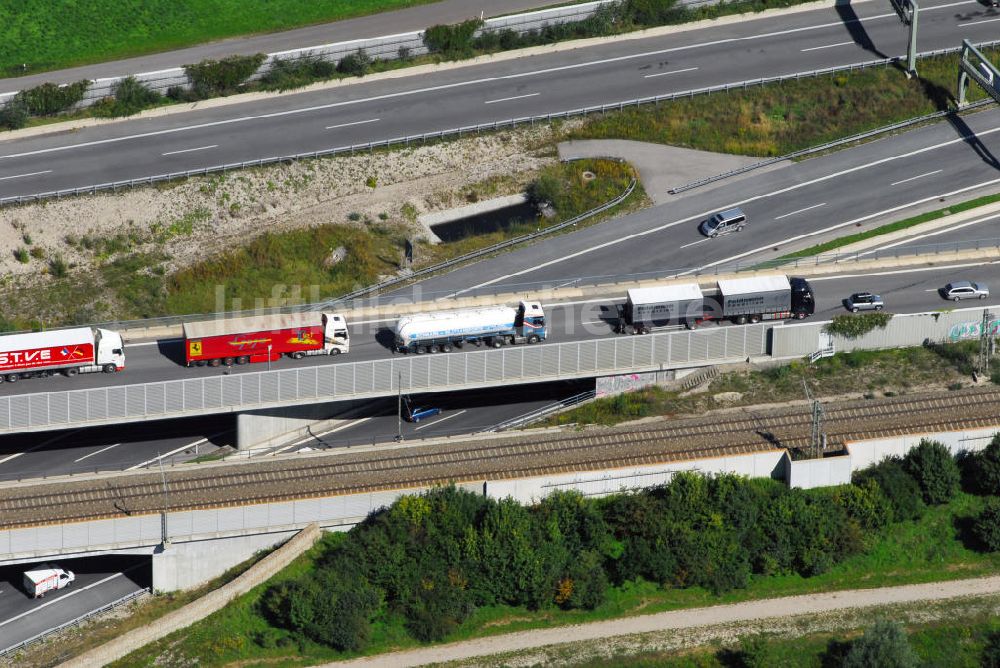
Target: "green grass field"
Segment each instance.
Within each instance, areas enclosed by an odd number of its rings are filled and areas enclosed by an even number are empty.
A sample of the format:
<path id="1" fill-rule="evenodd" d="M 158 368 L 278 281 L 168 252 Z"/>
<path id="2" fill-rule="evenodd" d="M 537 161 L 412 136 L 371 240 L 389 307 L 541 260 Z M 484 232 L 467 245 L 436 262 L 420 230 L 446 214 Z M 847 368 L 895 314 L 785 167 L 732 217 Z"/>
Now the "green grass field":
<path id="1" fill-rule="evenodd" d="M 54 2 L 50 0 L 8 0 L 0 3 L 0 76 L 11 76 L 162 51 L 235 36 L 276 31 L 424 4 L 432 0 L 237 0 L 145 0 L 141 2 L 117 2 L 110 0 L 82 0 L 75 2 Z"/>
<path id="2" fill-rule="evenodd" d="M 748 588 L 717 596 L 700 588 L 664 589 L 646 581 L 610 589 L 606 602 L 593 611 L 533 610 L 503 606 L 480 607 L 447 641 L 452 641 L 524 630 L 716 604 L 834 590 L 878 587 L 981 576 L 1000 572 L 1000 554 L 982 554 L 964 546 L 955 525 L 980 510 L 982 498 L 960 493 L 950 504 L 931 508 L 920 520 L 895 524 L 876 536 L 869 537 L 865 552 L 842 562 L 820 576 L 805 578 L 796 575 L 776 577 L 755 576 Z M 185 632 L 174 634 L 119 661 L 113 666 L 264 665 L 300 666 L 342 658 L 347 656 L 308 641 L 291 638 L 286 632 L 272 628 L 256 609 L 265 587 L 259 587 Z M 373 642 L 366 655 L 419 645 L 403 630 L 403 620 L 392 619 L 374 628 Z M 300 559 L 276 577 L 279 581 L 310 567 L 314 554 Z M 704 664 L 665 663 L 661 665 L 720 665 L 712 662 Z M 340 540 L 335 534 L 323 540 Z"/>

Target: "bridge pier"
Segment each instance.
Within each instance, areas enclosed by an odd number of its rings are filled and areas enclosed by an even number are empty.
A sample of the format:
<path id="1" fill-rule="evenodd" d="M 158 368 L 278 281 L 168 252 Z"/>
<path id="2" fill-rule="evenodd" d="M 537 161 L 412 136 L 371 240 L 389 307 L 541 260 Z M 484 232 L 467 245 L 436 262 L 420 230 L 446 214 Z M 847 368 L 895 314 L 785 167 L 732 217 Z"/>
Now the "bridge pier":
<path id="1" fill-rule="evenodd" d="M 273 446 L 299 437 L 304 438 L 310 436 L 310 431 L 315 434 L 321 429 L 326 430 L 337 423 L 349 423 L 356 408 L 372 403 L 371 400 L 357 400 L 314 404 L 261 410 L 238 413 L 236 417 L 236 447 L 240 450 Z"/>
<path id="2" fill-rule="evenodd" d="M 227 570 L 253 556 L 256 552 L 274 547 L 295 535 L 297 530 L 185 542 L 171 542 L 166 547 L 158 546 L 152 554 L 152 588 L 154 592 L 169 592 L 197 587 L 221 575 Z"/>

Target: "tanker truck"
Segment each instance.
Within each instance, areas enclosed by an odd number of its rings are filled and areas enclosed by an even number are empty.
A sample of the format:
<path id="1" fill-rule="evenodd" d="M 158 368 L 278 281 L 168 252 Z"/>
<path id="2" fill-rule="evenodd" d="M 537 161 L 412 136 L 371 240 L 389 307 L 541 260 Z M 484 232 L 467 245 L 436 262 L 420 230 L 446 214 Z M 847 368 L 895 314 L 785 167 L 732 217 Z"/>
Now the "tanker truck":
<path id="1" fill-rule="evenodd" d="M 543 309 L 539 303 L 521 301 L 517 308 L 501 306 L 446 311 L 401 317 L 393 329 L 395 349 L 400 352 L 426 353 L 449 352 L 468 343 L 478 346 L 486 345 L 496 348 L 509 344 L 536 343 L 547 338 Z"/>
<path id="2" fill-rule="evenodd" d="M 5 335 L 0 337 L 0 381 L 15 382 L 22 378 L 45 377 L 59 373 L 71 378 L 79 373 L 98 372 L 113 373 L 123 370 L 125 366 L 124 344 L 120 334 L 108 329 L 81 327 L 69 329 Z"/>
<path id="3" fill-rule="evenodd" d="M 346 321 L 341 315 L 312 312 L 252 316 L 188 323 L 183 324 L 184 346 L 187 366 L 228 366 L 277 360 L 284 355 L 296 359 L 311 355 L 335 355 L 349 352 L 349 333 Z"/>

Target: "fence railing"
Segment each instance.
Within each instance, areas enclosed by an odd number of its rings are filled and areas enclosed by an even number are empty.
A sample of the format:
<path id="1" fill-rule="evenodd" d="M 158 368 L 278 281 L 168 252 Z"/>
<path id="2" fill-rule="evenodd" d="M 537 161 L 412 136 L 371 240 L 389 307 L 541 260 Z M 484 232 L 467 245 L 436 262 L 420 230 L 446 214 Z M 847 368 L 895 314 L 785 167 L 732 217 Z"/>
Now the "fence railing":
<path id="1" fill-rule="evenodd" d="M 383 396 L 406 392 L 454 390 L 539 382 L 718 363 L 766 354 L 768 323 L 749 327 L 725 327 L 703 330 L 671 332 L 638 337 L 592 338 L 574 342 L 515 346 L 503 349 L 420 356 L 394 356 L 383 359 L 268 371 L 259 371 L 67 391 L 0 396 L 0 433 L 4 433 L 160 419 Z"/>
<path id="2" fill-rule="evenodd" d="M 591 401 L 596 398 L 596 390 L 591 390 L 578 394 L 504 421 L 481 431 L 486 432 L 497 432 L 524 427 L 537 422 L 553 414 Z"/>
<path id="3" fill-rule="evenodd" d="M 887 67 L 901 61 L 903 57 L 896 57 L 821 69 L 705 87 L 683 91 L 530 116 L 520 117 L 363 143 L 213 166 L 59 190 L 0 198 L 0 206 L 91 194 L 150 185 L 182 179 L 301 160 L 364 152 L 452 138 L 515 127 L 612 111 L 701 95 L 747 89 L 771 83 L 814 77 L 841 72 L 860 70 L 881 66 Z M 919 57 L 957 52 L 958 47 L 919 54 Z M 998 45 L 999 41 L 979 43 L 980 47 Z"/>
<path id="4" fill-rule="evenodd" d="M 66 629 L 75 627 L 96 616 L 112 610 L 120 606 L 137 600 L 151 593 L 148 587 L 129 594 L 58 626 L 45 631 L 4 649 L 0 649 L 0 657 L 7 657 L 25 649 L 30 646 Z"/>

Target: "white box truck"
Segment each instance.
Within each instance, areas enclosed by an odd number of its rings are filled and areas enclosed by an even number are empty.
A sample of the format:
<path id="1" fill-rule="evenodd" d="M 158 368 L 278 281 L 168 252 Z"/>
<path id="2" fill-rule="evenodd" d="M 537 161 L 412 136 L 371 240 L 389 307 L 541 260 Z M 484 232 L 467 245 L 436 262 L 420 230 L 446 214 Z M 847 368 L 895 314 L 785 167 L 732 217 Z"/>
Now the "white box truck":
<path id="1" fill-rule="evenodd" d="M 0 381 L 15 382 L 19 379 L 52 375 L 58 372 L 70 377 L 83 373 L 94 372 L 115 373 L 125 369 L 125 358 L 123 340 L 118 332 L 100 328 L 81 327 L 68 329 L 4 335 L 0 337 Z"/>
<path id="2" fill-rule="evenodd" d="M 23 582 L 25 590 L 32 598 L 42 598 L 48 591 L 61 589 L 69 586 L 75 579 L 75 574 L 71 571 L 65 570 L 52 564 L 42 564 L 24 572 Z"/>

